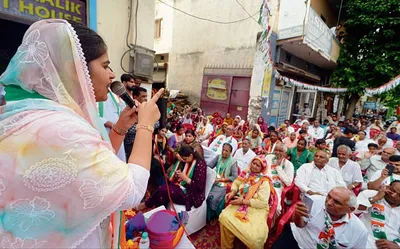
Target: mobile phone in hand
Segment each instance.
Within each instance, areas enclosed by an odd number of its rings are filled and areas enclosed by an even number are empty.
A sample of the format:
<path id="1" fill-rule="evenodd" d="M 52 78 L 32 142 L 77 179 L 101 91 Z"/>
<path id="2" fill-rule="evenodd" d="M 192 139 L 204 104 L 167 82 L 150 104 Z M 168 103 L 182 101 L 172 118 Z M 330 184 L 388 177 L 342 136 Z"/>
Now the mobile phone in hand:
<path id="1" fill-rule="evenodd" d="M 305 195 L 304 195 L 302 199 L 302 201 L 306 206 L 308 210 L 308 214 L 309 214 L 311 210 L 313 205 L 313 201 L 309 196 Z"/>
<path id="2" fill-rule="evenodd" d="M 390 177 L 393 173 L 395 166 L 394 165 L 389 163 L 390 164 L 387 164 L 385 168 L 388 170 L 388 174 Z"/>

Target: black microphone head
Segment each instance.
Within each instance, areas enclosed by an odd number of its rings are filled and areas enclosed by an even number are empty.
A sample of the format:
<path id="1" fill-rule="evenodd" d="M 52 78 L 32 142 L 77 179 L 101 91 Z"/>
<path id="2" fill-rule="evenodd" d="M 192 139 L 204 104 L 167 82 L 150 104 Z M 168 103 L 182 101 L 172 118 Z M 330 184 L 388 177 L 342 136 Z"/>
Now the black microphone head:
<path id="1" fill-rule="evenodd" d="M 118 96 L 119 96 L 125 93 L 126 91 L 125 87 L 122 83 L 118 81 L 114 81 L 111 85 L 110 87 L 112 92 Z"/>

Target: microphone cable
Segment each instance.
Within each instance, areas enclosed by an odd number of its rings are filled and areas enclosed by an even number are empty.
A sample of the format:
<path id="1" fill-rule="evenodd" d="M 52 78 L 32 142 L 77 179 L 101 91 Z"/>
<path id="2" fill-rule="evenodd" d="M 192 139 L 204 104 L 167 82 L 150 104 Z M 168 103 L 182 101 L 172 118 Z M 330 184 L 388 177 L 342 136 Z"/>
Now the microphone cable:
<path id="1" fill-rule="evenodd" d="M 185 226 L 182 222 L 175 208 L 175 205 L 172 200 L 171 193 L 170 195 L 169 183 L 166 171 L 165 170 L 164 165 L 165 165 L 163 161 L 162 160 L 160 161 L 161 167 L 163 172 L 167 190 L 168 197 L 171 204 L 172 208 L 176 215 L 177 219 L 179 223 L 183 228 L 186 235 L 190 242 L 193 244 L 192 240 L 191 240 L 190 236 L 187 231 Z M 160 160 L 162 158 L 160 154 L 159 156 Z M 189 218 L 190 220 L 190 215 Z"/>

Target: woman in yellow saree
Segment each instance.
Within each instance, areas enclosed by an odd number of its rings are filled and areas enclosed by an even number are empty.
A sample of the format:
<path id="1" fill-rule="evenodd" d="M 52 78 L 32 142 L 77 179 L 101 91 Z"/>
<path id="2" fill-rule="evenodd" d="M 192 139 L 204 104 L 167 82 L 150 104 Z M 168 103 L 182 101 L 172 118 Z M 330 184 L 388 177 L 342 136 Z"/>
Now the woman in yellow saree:
<path id="1" fill-rule="evenodd" d="M 248 248 L 257 249 L 263 248 L 268 236 L 269 229 L 267 225 L 267 217 L 269 213 L 269 198 L 274 190 L 271 184 L 271 180 L 267 176 L 267 164 L 264 156 L 257 156 L 249 163 L 249 168 L 241 173 L 233 183 L 230 192 L 226 196 L 226 200 L 229 204 L 222 212 L 219 217 L 221 232 L 221 248 L 225 249 L 234 248 L 234 241 L 235 237 L 241 240 Z"/>

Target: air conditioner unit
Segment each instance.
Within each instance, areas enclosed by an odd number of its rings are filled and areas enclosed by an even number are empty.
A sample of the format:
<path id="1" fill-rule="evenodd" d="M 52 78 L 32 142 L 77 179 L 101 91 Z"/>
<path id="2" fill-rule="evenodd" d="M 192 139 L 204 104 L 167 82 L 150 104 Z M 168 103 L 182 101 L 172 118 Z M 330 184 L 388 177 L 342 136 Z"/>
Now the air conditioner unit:
<path id="1" fill-rule="evenodd" d="M 153 65 L 155 55 L 155 51 L 149 49 L 144 47 L 138 46 L 134 46 L 134 47 L 130 53 L 131 59 L 130 67 L 133 72 L 134 75 L 148 79 L 152 79 L 154 67 L 154 63 Z"/>

